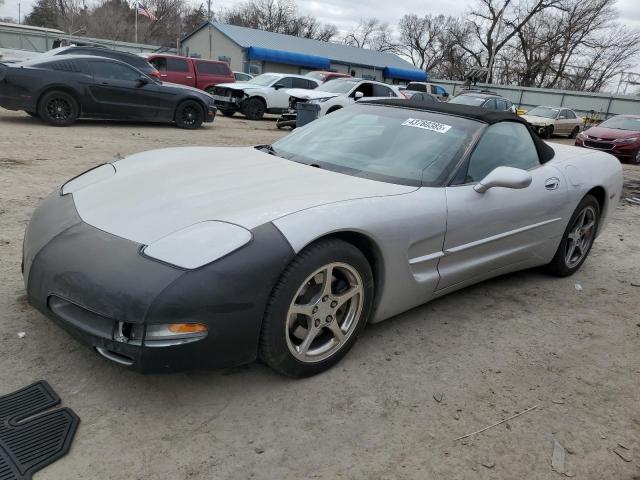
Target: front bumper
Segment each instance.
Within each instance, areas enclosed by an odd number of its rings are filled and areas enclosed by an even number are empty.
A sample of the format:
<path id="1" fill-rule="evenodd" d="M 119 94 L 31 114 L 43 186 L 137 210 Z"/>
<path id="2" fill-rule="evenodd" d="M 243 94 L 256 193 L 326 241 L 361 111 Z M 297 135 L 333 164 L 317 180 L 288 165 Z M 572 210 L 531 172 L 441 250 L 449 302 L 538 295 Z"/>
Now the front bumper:
<path id="1" fill-rule="evenodd" d="M 640 147 L 637 143 L 621 145 L 608 141 L 601 141 L 590 139 L 585 139 L 578 137 L 575 142 L 575 146 L 596 150 L 602 151 L 613 155 L 622 161 L 630 161 L 636 158 L 640 152 Z"/>
<path id="2" fill-rule="evenodd" d="M 25 234 L 23 257 L 24 278 L 29 303 L 48 317 L 78 340 L 112 361 L 145 373 L 178 371 L 196 368 L 224 368 L 250 362 L 256 358 L 260 328 L 267 301 L 278 277 L 294 255 L 290 245 L 271 223 L 253 229 L 253 240 L 235 253 L 195 270 L 185 270 L 143 257 L 140 253 L 141 245 L 102 231 L 82 221 L 77 212 L 71 195 L 60 196 L 56 191 L 46 199 L 35 212 Z M 195 322 L 208 326 L 208 336 L 196 342 L 169 346 L 153 346 L 144 340 L 146 325 Z M 134 327 L 139 334 L 135 339 L 123 339 L 119 333 L 121 322 Z"/>

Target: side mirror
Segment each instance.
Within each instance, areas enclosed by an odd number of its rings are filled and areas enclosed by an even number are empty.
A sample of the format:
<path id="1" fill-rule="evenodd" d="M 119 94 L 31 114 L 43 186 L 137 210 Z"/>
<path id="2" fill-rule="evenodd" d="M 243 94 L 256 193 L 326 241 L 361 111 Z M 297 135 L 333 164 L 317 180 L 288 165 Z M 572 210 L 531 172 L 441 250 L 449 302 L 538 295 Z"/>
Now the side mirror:
<path id="1" fill-rule="evenodd" d="M 149 83 L 150 81 L 151 80 L 147 77 L 145 76 L 140 76 L 137 81 L 138 85 L 138 87 L 141 87 Z"/>
<path id="2" fill-rule="evenodd" d="M 502 166 L 496 168 L 492 171 L 484 178 L 480 182 L 474 186 L 474 190 L 479 193 L 484 193 L 491 188 L 496 187 L 501 187 L 515 189 L 522 189 L 528 187 L 532 181 L 532 177 L 530 173 L 524 170 L 516 168 Z"/>
<path id="3" fill-rule="evenodd" d="M 282 84 L 278 84 L 280 83 L 276 84 L 272 87 L 276 90 L 277 90 L 281 89 L 286 87 Z"/>
<path id="4" fill-rule="evenodd" d="M 361 99 L 364 98 L 364 93 L 360 91 L 356 91 L 358 92 L 355 92 L 354 97 L 356 101 Z"/>

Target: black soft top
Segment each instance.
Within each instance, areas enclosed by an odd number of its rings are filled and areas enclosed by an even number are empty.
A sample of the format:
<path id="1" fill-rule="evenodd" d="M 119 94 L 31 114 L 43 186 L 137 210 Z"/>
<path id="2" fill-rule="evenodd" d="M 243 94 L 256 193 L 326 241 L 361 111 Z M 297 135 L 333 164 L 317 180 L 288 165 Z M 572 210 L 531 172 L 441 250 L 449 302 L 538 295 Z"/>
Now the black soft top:
<path id="1" fill-rule="evenodd" d="M 365 104 L 387 106 L 412 109 L 452 115 L 477 120 L 490 125 L 500 122 L 507 121 L 520 123 L 526 126 L 529 130 L 539 155 L 541 163 L 546 163 L 554 157 L 555 151 L 530 129 L 529 125 L 524 119 L 513 113 L 509 112 L 499 112 L 483 109 L 479 107 L 458 104 L 423 102 L 411 102 L 405 99 L 393 98 L 387 99 L 379 99 L 366 101 L 362 100 L 357 104 Z"/>

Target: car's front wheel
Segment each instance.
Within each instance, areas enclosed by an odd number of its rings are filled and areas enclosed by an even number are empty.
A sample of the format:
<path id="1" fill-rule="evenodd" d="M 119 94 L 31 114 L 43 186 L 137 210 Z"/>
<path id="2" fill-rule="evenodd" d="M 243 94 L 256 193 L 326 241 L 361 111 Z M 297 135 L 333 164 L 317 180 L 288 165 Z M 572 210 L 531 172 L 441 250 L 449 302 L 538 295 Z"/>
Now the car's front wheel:
<path id="1" fill-rule="evenodd" d="M 262 326 L 260 342 L 260 358 L 268 365 L 282 374 L 293 377 L 303 377 L 313 375 L 328 369 L 340 360 L 353 345 L 359 332 L 367 321 L 372 309 L 374 292 L 374 283 L 371 268 L 366 258 L 359 249 L 344 241 L 327 238 L 304 249 L 286 269 L 273 291 Z"/>
<path id="2" fill-rule="evenodd" d="M 554 126 L 549 126 L 545 127 L 542 133 L 542 137 L 545 139 L 550 139 L 553 133 L 554 128 L 552 127 Z"/>
<path id="3" fill-rule="evenodd" d="M 243 109 L 245 116 L 251 120 L 258 120 L 262 119 L 266 111 L 266 106 L 263 100 L 259 98 L 251 98 L 246 104 Z"/>
<path id="4" fill-rule="evenodd" d="M 38 104 L 38 114 L 41 119 L 54 126 L 67 126 L 72 124 L 77 120 L 79 113 L 79 107 L 77 102 L 73 96 L 63 91 L 50 91 L 43 95 Z"/>
<path id="5" fill-rule="evenodd" d="M 204 120 L 204 112 L 202 106 L 197 102 L 193 100 L 187 100 L 181 103 L 180 103 L 175 112 L 175 123 L 178 128 L 189 129 L 199 129 Z"/>
<path id="6" fill-rule="evenodd" d="M 582 200 L 574 212 L 567 226 L 560 244 L 553 259 L 547 266 L 548 271 L 557 276 L 563 277 L 571 275 L 579 269 L 586 259 L 591 249 L 596 236 L 600 218 L 600 206 L 596 198 L 588 193 Z"/>

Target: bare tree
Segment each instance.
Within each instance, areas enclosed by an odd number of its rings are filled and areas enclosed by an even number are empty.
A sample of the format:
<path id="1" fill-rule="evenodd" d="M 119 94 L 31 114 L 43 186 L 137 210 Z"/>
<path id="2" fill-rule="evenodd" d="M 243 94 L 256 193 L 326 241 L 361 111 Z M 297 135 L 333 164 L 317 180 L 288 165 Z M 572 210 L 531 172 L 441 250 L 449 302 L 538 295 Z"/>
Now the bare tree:
<path id="1" fill-rule="evenodd" d="M 344 44 L 360 48 L 366 48 L 372 50 L 393 52 L 397 51 L 398 46 L 394 39 L 389 25 L 375 18 L 371 18 L 366 20 L 361 19 L 358 25 L 345 35 L 342 41 Z"/>

